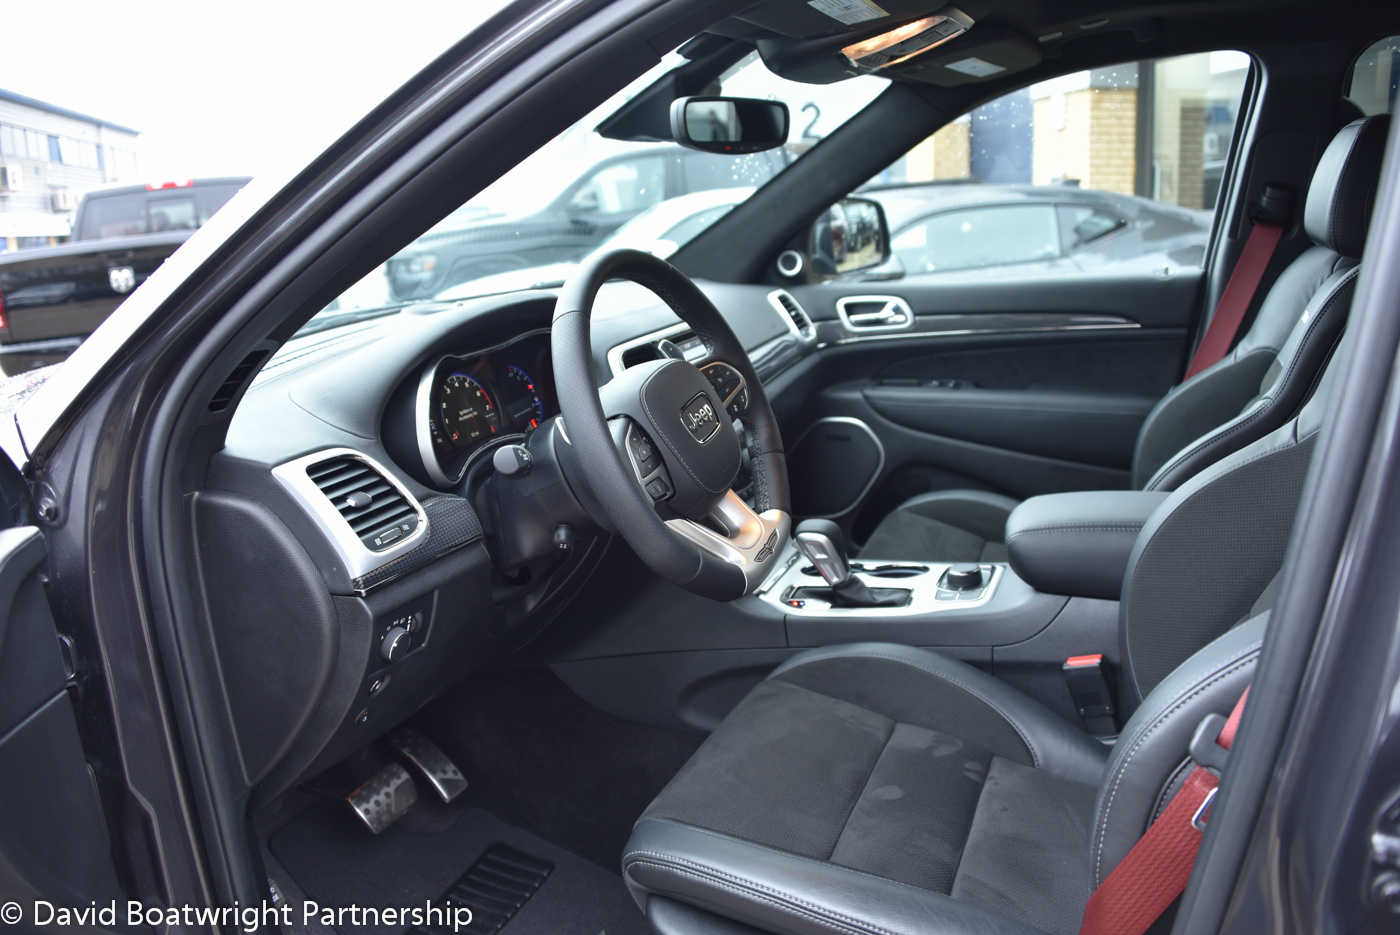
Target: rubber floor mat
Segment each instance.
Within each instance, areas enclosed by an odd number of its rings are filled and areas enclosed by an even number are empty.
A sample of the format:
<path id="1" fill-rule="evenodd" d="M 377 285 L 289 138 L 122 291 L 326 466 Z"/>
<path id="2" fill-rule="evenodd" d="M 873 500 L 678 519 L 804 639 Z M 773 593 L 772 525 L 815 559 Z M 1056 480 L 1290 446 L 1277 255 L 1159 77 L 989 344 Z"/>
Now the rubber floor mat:
<path id="1" fill-rule="evenodd" d="M 490 847 L 452 887 L 440 902 L 446 910 L 464 907 L 472 911 L 471 931 L 483 935 L 497 935 L 544 883 L 554 868 L 552 864 L 536 858 L 503 844 L 495 844 Z M 416 930 L 431 935 L 444 935 L 447 930 L 435 927 L 420 927 Z"/>
<path id="2" fill-rule="evenodd" d="M 332 801 L 318 804 L 271 835 L 269 850 L 308 900 L 324 911 L 356 906 L 376 909 L 424 907 L 460 898 L 476 917 L 456 935 L 647 935 L 648 926 L 619 875 L 503 822 L 485 810 L 422 798 L 398 821 L 379 835 L 372 835 L 344 805 Z M 409 929 L 410 919 L 396 925 L 354 923 L 349 917 L 314 917 L 320 922 L 305 931 L 367 932 L 377 935 L 424 935 L 437 929 Z M 511 877 L 514 897 L 501 900 L 499 892 L 480 888 L 485 881 L 504 888 L 502 876 Z M 492 891 L 502 904 L 492 912 L 482 898 Z M 477 888 L 469 895 L 458 891 L 464 885 Z M 292 908 L 299 920 L 306 904 Z"/>

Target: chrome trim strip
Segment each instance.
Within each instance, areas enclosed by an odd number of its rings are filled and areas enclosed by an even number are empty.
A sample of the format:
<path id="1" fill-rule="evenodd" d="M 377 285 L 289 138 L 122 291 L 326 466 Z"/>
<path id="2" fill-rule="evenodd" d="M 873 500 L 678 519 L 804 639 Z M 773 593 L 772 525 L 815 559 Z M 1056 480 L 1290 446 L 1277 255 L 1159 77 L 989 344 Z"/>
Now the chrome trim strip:
<path id="1" fill-rule="evenodd" d="M 456 478 L 448 477 L 442 467 L 432 446 L 431 434 L 428 429 L 428 424 L 431 419 L 431 399 L 433 388 L 433 378 L 442 362 L 448 359 L 468 360 L 504 350 L 526 339 L 551 333 L 550 328 L 538 328 L 518 335 L 504 342 L 485 349 L 460 354 L 454 353 L 440 354 L 421 373 L 414 409 L 417 416 L 415 431 L 419 454 L 425 470 L 433 484 L 444 490 L 449 490 L 463 479 L 471 465 L 481 454 L 507 440 L 524 437 L 517 433 L 488 441 L 466 459 Z"/>
<path id="2" fill-rule="evenodd" d="M 1049 332 L 1132 330 L 1142 328 L 1141 324 L 1123 316 L 1044 313 L 994 313 L 983 315 L 972 314 L 916 316 L 912 328 L 899 333 L 869 334 L 868 329 L 852 333 L 843 323 L 823 321 L 818 326 L 820 340 L 818 347 L 838 346 L 868 341 L 880 341 L 990 334 Z"/>
<path id="3" fill-rule="evenodd" d="M 979 562 L 986 576 L 986 583 L 967 599 L 949 599 L 945 589 L 941 600 L 937 583 L 951 564 L 944 562 L 921 562 L 930 570 L 912 577 L 892 579 L 858 572 L 854 575 L 871 588 L 905 588 L 911 591 L 909 604 L 896 607 L 847 607 L 833 606 L 821 600 L 808 598 L 804 606 L 796 607 L 788 603 L 786 597 L 795 587 L 825 588 L 827 583 L 820 576 L 804 574 L 805 564 L 799 563 L 787 567 L 760 597 L 786 615 L 806 619 L 838 619 L 847 618 L 876 619 L 922 617 L 946 612 L 975 610 L 984 607 L 993 600 L 1006 573 L 1006 564 Z M 871 561 L 862 556 L 858 560 L 866 565 Z"/>
<path id="4" fill-rule="evenodd" d="M 840 517 L 852 511 L 862 502 L 879 479 L 886 463 L 886 454 L 884 446 L 876 433 L 862 420 L 852 417 L 827 417 L 814 421 L 798 438 L 789 451 L 795 453 L 808 435 L 818 426 L 825 423 L 839 423 L 853 425 L 866 433 L 875 443 L 879 456 L 879 462 L 864 487 L 851 503 L 843 509 L 833 513 L 814 515 L 808 518 L 822 518 L 826 519 Z"/>
<path id="5" fill-rule="evenodd" d="M 317 524 L 345 563 L 349 577 L 353 580 L 360 578 L 417 548 L 426 539 L 428 532 L 428 519 L 419 501 L 392 472 L 364 453 L 351 448 L 339 447 L 325 449 L 282 463 L 271 469 L 271 473 Z M 400 493 L 415 511 L 419 520 L 417 528 L 404 539 L 384 551 L 374 552 L 366 547 L 332 503 L 310 478 L 307 469 L 310 465 L 336 457 L 351 457 L 365 463 L 378 473 Z"/>
<path id="6" fill-rule="evenodd" d="M 858 295 L 840 297 L 835 302 L 837 313 L 846 330 L 855 333 L 901 331 L 914 326 L 916 318 L 907 301 L 901 297 L 888 295 Z M 884 304 L 880 312 L 851 314 L 847 306 L 858 304 Z"/>

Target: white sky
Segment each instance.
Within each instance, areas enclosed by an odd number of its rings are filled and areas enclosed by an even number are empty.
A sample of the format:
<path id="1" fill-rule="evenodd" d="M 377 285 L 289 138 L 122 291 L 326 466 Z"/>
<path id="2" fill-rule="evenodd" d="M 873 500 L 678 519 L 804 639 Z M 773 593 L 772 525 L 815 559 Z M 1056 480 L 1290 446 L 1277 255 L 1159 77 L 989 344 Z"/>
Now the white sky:
<path id="1" fill-rule="evenodd" d="M 140 176 L 149 179 L 255 174 L 303 164 L 423 67 L 502 6 L 507 0 L 399 0 L 389 3 L 360 0 L 244 0 L 238 3 L 132 0 L 116 4 L 91 0 L 33 0 L 4 4 L 0 88 L 143 131 L 138 152 Z"/>

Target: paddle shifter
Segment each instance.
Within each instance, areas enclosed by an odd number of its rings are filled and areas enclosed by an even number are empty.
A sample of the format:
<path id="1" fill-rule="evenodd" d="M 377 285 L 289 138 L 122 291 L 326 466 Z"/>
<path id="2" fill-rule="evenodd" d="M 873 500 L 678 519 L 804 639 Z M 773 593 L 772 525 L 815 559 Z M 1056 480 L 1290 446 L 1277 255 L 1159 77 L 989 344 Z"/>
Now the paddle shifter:
<path id="1" fill-rule="evenodd" d="M 829 520 L 809 519 L 797 525 L 793 538 L 795 545 L 814 566 L 830 588 L 833 605 L 852 607 L 874 607 L 901 606 L 909 601 L 909 592 L 904 589 L 881 588 L 872 589 L 852 574 L 843 533 L 837 524 Z"/>

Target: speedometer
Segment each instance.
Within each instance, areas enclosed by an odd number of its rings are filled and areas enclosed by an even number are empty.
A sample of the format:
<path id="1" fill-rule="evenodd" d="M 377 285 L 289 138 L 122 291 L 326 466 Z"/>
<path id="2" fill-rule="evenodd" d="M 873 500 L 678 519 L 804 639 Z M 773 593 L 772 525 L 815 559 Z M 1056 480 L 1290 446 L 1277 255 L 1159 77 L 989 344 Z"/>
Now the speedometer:
<path id="1" fill-rule="evenodd" d="M 476 379 L 465 373 L 455 372 L 448 375 L 442 384 L 440 400 L 440 423 L 444 440 L 454 448 L 462 448 L 493 436 L 502 430 L 501 416 L 486 390 Z"/>

